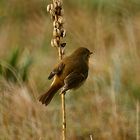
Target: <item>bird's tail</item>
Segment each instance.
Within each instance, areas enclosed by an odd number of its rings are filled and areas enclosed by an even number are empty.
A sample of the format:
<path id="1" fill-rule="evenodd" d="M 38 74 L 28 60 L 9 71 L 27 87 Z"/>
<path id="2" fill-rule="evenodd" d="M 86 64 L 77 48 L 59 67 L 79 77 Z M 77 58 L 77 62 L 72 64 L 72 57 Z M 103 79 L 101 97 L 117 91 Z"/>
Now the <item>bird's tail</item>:
<path id="1" fill-rule="evenodd" d="M 39 101 L 43 104 L 45 104 L 47 106 L 51 101 L 55 94 L 61 87 L 62 86 L 57 86 L 59 85 L 55 86 L 51 86 L 49 90 L 44 94 L 39 97 Z"/>

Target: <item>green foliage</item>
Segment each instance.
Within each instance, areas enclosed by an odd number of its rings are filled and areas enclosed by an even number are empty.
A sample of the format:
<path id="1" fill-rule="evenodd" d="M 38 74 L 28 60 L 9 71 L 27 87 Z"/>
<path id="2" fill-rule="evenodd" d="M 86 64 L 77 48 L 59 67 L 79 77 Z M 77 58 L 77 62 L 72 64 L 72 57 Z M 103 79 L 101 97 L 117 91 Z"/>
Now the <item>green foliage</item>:
<path id="1" fill-rule="evenodd" d="M 29 70 L 31 63 L 32 65 L 32 61 L 31 57 L 27 56 L 22 67 L 20 68 L 21 76 L 23 81 L 27 81 L 28 80 Z"/>
<path id="2" fill-rule="evenodd" d="M 6 79 L 8 81 L 15 82 L 15 83 L 20 81 L 25 82 L 28 80 L 29 73 L 29 69 L 32 63 L 32 58 L 28 56 L 25 56 L 25 58 L 22 58 L 22 53 L 20 49 L 19 48 L 15 48 L 12 53 L 11 53 L 9 58 L 6 60 L 2 60 L 0 63 L 0 75 Z M 23 62 L 20 61 L 22 60 Z"/>

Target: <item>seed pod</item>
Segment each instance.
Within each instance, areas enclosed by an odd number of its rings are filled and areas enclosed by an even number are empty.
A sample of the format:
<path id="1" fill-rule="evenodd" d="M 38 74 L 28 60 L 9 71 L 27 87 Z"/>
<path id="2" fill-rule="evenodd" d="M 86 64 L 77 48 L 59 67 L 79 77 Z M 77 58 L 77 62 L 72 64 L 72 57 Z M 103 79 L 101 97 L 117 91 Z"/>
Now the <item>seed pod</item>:
<path id="1" fill-rule="evenodd" d="M 54 5 L 52 4 L 50 4 L 50 10 L 54 11 L 52 10 L 54 10 Z"/>
<path id="2" fill-rule="evenodd" d="M 61 16 L 59 16 L 58 21 L 60 24 L 64 24 L 64 18 Z"/>
<path id="3" fill-rule="evenodd" d="M 59 36 L 64 37 L 66 36 L 66 30 L 62 28 L 61 31 L 61 35 Z"/>
<path id="4" fill-rule="evenodd" d="M 51 5 L 49 5 L 51 4 L 47 5 L 47 11 L 48 13 L 51 9 Z"/>
<path id="5" fill-rule="evenodd" d="M 63 49 L 66 45 L 66 43 L 61 43 L 60 45 Z"/>
<path id="6" fill-rule="evenodd" d="M 62 59 L 64 55 L 64 49 L 60 47 L 58 48 L 59 56 L 61 59 Z M 62 49 L 63 49 L 63 50 L 62 51 Z"/>
<path id="7" fill-rule="evenodd" d="M 61 27 L 60 26 L 59 22 L 55 20 L 53 23 L 53 27 L 57 28 Z"/>
<path id="8" fill-rule="evenodd" d="M 57 35 L 58 36 L 60 37 L 61 33 L 59 29 L 56 29 Z"/>
<path id="9" fill-rule="evenodd" d="M 61 37 L 57 36 L 56 39 L 58 43 L 59 45 L 60 43 L 60 38 Z"/>
<path id="10" fill-rule="evenodd" d="M 65 48 L 63 48 L 62 51 L 62 55 L 66 54 L 65 53 Z"/>
<path id="11" fill-rule="evenodd" d="M 58 6 L 58 3 L 56 2 L 53 3 L 55 10 Z"/>
<path id="12" fill-rule="evenodd" d="M 57 47 L 59 46 L 59 44 L 55 38 L 54 40 L 54 46 Z"/>
<path id="13" fill-rule="evenodd" d="M 62 9 L 62 2 L 60 1 L 56 2 L 58 3 L 58 7 L 61 7 Z"/>
<path id="14" fill-rule="evenodd" d="M 62 45 L 63 43 L 60 45 L 60 52 L 62 56 L 65 54 L 65 46 Z"/>
<path id="15" fill-rule="evenodd" d="M 51 42 L 51 46 L 54 47 L 55 47 L 54 43 L 54 39 L 52 39 Z"/>
<path id="16" fill-rule="evenodd" d="M 53 22 L 53 27 L 56 27 L 56 21 Z"/>
<path id="17" fill-rule="evenodd" d="M 53 37 L 56 37 L 57 36 L 57 32 L 56 29 L 58 28 L 54 28 L 53 33 Z"/>
<path id="18" fill-rule="evenodd" d="M 54 10 L 50 9 L 52 10 L 49 11 L 51 16 L 55 16 L 55 14 Z"/>
<path id="19" fill-rule="evenodd" d="M 54 21 L 55 20 L 55 16 L 51 15 L 51 19 Z"/>
<path id="20" fill-rule="evenodd" d="M 54 28 L 53 33 L 53 37 L 57 37 L 58 35 L 58 38 L 61 34 L 60 30 L 58 28 Z"/>
<path id="21" fill-rule="evenodd" d="M 57 0 L 53 0 L 53 3 L 57 2 Z"/>
<path id="22" fill-rule="evenodd" d="M 60 37 L 56 37 L 54 40 L 54 43 L 56 47 L 59 47 L 60 41 Z"/>
<path id="23" fill-rule="evenodd" d="M 51 40 L 51 46 L 54 47 L 59 47 L 59 41 L 55 38 Z"/>
<path id="24" fill-rule="evenodd" d="M 61 10 L 58 6 L 55 12 L 56 15 L 59 16 L 61 15 Z"/>

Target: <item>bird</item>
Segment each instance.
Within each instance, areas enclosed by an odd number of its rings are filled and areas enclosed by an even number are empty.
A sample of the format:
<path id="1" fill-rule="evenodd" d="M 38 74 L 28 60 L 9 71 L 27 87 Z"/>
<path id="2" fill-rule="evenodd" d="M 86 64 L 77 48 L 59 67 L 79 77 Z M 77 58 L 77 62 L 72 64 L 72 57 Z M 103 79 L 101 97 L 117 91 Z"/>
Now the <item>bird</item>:
<path id="1" fill-rule="evenodd" d="M 89 64 L 89 59 L 91 54 L 94 54 L 88 49 L 84 47 L 79 47 L 70 55 L 62 59 L 54 68 L 51 72 L 48 77 L 49 80 L 53 78 L 53 82 L 52 82 L 50 87 L 47 92 L 39 97 L 39 101 L 47 106 L 51 101 L 59 89 L 61 89 L 60 95 L 61 94 L 65 94 L 67 90 L 76 89 L 78 88 L 84 83 L 88 76 Z"/>

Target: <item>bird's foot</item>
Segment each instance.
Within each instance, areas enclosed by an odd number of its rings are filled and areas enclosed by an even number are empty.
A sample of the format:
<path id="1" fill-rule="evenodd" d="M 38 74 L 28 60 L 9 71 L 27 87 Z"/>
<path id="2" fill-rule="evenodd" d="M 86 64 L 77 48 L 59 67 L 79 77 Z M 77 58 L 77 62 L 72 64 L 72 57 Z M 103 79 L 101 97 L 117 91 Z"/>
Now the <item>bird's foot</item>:
<path id="1" fill-rule="evenodd" d="M 65 96 L 66 92 L 64 88 L 63 87 L 59 94 L 60 95 L 64 94 Z"/>

